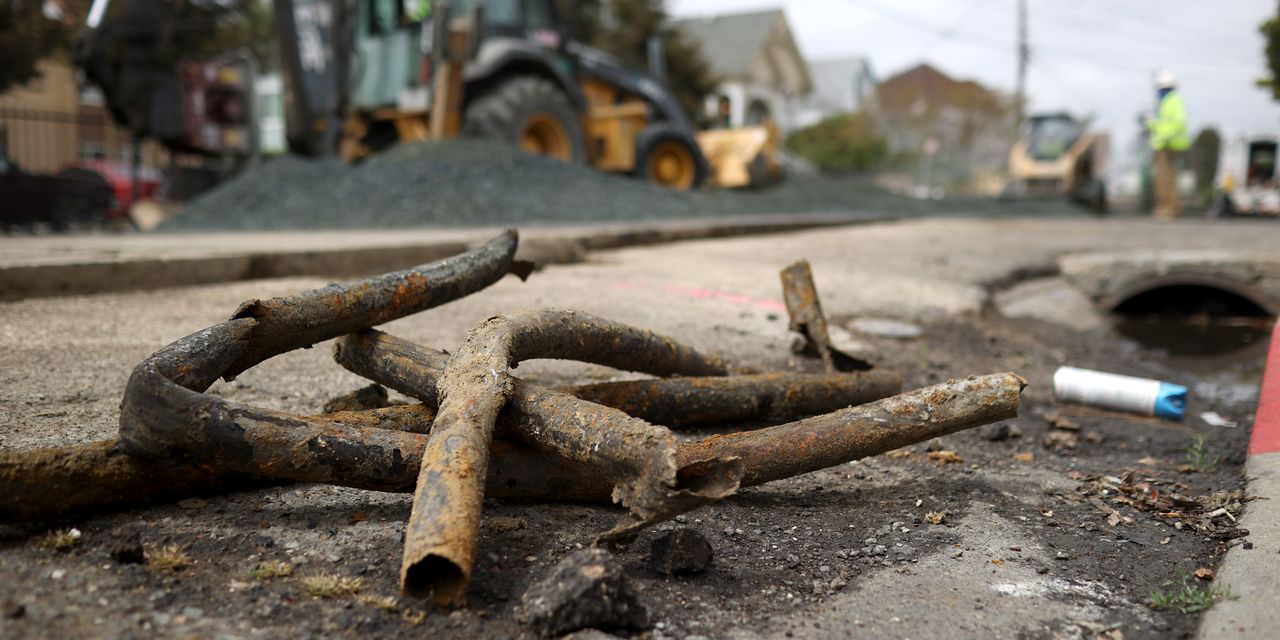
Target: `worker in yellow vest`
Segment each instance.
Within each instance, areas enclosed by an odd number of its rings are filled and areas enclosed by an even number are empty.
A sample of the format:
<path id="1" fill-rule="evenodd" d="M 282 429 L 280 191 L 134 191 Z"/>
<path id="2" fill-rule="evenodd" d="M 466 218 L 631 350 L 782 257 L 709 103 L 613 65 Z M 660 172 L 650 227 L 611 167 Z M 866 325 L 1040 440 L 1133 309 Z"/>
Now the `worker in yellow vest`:
<path id="1" fill-rule="evenodd" d="M 1146 123 L 1150 136 L 1150 143 L 1155 155 L 1155 181 L 1154 185 L 1155 205 L 1153 212 L 1156 218 L 1164 220 L 1172 219 L 1181 213 L 1181 203 L 1178 191 L 1176 174 L 1181 154 L 1189 148 L 1190 144 L 1185 109 L 1180 95 L 1176 89 L 1176 78 L 1169 70 L 1162 70 L 1157 74 L 1158 108 L 1155 118 L 1148 119 Z"/>

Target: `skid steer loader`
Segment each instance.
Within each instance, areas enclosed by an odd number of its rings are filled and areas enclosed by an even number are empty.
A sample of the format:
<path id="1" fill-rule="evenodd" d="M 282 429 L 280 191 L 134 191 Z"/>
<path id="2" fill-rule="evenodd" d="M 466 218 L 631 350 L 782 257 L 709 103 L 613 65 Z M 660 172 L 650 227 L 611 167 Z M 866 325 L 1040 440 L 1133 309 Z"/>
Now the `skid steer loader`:
<path id="1" fill-rule="evenodd" d="M 1006 198 L 1037 197 L 1063 197 L 1088 207 L 1096 213 L 1106 213 L 1108 207 L 1105 180 L 1108 140 L 1107 135 L 1087 131 L 1086 123 L 1066 113 L 1043 113 L 1029 116 L 1022 136 L 1012 148 L 1009 157 L 1009 179 L 1002 195 Z"/>

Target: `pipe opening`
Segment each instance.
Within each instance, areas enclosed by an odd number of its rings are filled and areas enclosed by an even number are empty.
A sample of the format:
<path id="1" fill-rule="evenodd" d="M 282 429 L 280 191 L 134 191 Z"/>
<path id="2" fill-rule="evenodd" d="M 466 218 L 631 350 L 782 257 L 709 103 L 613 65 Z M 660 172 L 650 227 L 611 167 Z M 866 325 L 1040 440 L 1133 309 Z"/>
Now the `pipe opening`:
<path id="1" fill-rule="evenodd" d="M 1116 328 L 1119 333 L 1146 346 L 1162 349 L 1177 355 L 1212 355 L 1240 350 L 1265 340 L 1276 318 L 1263 302 L 1244 292 L 1235 290 L 1231 287 L 1208 284 L 1169 283 L 1140 290 L 1122 298 L 1112 308 Z"/>
<path id="2" fill-rule="evenodd" d="M 405 574 L 402 585 L 404 593 L 412 597 L 423 598 L 430 597 L 438 606 L 456 606 L 461 603 L 467 584 L 467 576 L 459 566 L 446 558 L 433 554 L 409 566 Z"/>

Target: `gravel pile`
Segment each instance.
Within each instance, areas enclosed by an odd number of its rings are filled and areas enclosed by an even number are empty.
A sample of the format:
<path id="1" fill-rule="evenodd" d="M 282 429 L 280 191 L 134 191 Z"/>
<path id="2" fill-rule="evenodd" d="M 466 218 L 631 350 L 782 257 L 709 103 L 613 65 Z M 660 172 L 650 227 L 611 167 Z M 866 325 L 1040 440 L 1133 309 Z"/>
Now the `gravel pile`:
<path id="1" fill-rule="evenodd" d="M 925 202 L 908 199 L 879 189 L 864 178 L 841 179 L 821 176 L 794 176 L 779 185 L 759 190 L 674 192 L 633 179 L 526 154 L 504 144 L 471 139 L 399 145 L 352 167 L 336 159 L 306 159 L 290 156 L 274 159 L 224 184 L 189 204 L 179 215 L 161 227 L 165 230 L 264 230 L 454 226 L 659 220 L 727 215 L 863 211 L 909 215 L 948 213 L 1028 213 L 1027 204 L 1012 205 L 980 200 Z M 1070 209 L 1062 203 L 1032 206 L 1060 211 Z"/>

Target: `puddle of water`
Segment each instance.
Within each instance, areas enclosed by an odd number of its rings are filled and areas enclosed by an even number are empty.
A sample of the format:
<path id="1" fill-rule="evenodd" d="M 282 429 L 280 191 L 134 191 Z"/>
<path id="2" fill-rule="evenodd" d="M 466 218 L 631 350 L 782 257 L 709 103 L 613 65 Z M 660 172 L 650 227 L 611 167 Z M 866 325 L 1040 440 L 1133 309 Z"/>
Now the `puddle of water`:
<path id="1" fill-rule="evenodd" d="M 1184 317 L 1174 317 L 1162 315 L 1118 316 L 1112 324 L 1118 333 L 1147 347 L 1161 350 L 1173 356 L 1215 356 L 1243 351 L 1267 342 L 1273 323 L 1271 319 L 1255 317 L 1218 317 L 1203 315 Z"/>

